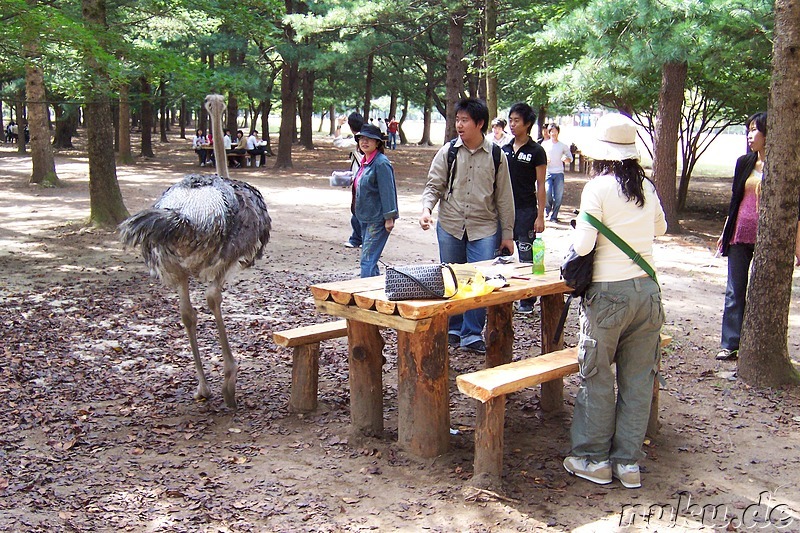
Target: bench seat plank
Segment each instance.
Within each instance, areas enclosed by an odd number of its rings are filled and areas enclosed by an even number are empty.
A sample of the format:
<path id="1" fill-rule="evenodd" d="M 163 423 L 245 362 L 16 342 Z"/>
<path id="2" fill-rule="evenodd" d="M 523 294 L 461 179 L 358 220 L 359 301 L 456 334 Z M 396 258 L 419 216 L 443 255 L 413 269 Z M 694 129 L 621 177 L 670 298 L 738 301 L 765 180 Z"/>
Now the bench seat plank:
<path id="1" fill-rule="evenodd" d="M 320 341 L 343 337 L 347 335 L 347 320 L 339 320 L 337 321 L 310 325 L 273 333 L 273 339 L 276 344 L 287 347 L 291 347 L 320 342 Z"/>
<path id="2" fill-rule="evenodd" d="M 492 398 L 514 392 L 578 372 L 577 348 L 573 347 L 533 357 L 468 374 L 458 376 L 456 381 L 459 390 L 466 395 L 484 402 Z"/>

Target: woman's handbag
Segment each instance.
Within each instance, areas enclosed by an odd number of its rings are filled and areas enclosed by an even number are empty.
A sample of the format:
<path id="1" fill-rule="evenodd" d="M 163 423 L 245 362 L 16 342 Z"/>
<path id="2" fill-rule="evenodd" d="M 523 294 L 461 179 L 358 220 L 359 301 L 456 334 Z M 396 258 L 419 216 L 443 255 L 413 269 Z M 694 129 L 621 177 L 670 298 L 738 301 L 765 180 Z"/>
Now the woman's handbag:
<path id="1" fill-rule="evenodd" d="M 393 267 L 387 267 L 385 277 L 385 291 L 388 301 L 419 299 L 440 299 L 445 298 L 445 283 L 444 276 L 446 271 L 451 277 L 457 293 L 458 282 L 454 271 L 448 264 L 436 264 L 432 265 L 413 265 Z"/>

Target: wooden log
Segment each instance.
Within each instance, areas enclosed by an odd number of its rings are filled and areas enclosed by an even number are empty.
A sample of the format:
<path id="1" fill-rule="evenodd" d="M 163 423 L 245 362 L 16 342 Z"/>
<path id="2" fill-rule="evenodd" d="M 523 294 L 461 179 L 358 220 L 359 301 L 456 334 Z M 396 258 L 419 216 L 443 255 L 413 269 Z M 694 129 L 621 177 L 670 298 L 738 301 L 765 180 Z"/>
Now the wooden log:
<path id="1" fill-rule="evenodd" d="M 314 411 L 317 407 L 317 399 L 319 368 L 319 360 L 320 346 L 318 341 L 313 343 L 296 346 L 293 349 L 292 381 L 289 408 L 291 412 L 301 413 Z"/>
<path id="2" fill-rule="evenodd" d="M 487 311 L 486 342 L 487 346 L 486 363 L 487 368 L 496 366 L 510 362 L 513 355 L 513 341 L 514 337 L 513 328 L 513 303 L 509 302 L 505 304 L 501 304 L 489 307 Z"/>
<path id="3" fill-rule="evenodd" d="M 482 403 L 478 402 L 477 407 L 475 433 L 475 448 L 473 478 L 471 484 L 483 488 L 497 487 L 501 485 L 503 462 L 504 438 L 504 416 L 506 400 L 505 395 L 501 395 Z"/>
<path id="4" fill-rule="evenodd" d="M 368 436 L 380 436 L 383 431 L 383 406 L 382 373 L 383 356 L 382 351 L 385 344 L 377 326 L 348 319 L 349 372 L 351 415 L 352 425 L 355 431 Z"/>
<path id="5" fill-rule="evenodd" d="M 278 332 L 273 332 L 273 339 L 276 344 L 287 347 L 293 347 L 313 343 L 318 343 L 323 340 L 327 340 L 346 336 L 347 332 L 347 324 L 345 320 L 309 325 Z"/>
<path id="6" fill-rule="evenodd" d="M 398 443 L 410 453 L 426 458 L 440 455 L 448 451 L 450 421 L 448 379 L 448 366 L 449 358 L 447 342 L 447 317 L 442 314 L 431 318 L 431 324 L 427 331 L 413 334 L 398 330 Z"/>
<path id="7" fill-rule="evenodd" d="M 389 315 L 374 311 L 362 309 L 352 306 L 341 305 L 331 301 L 323 301 L 315 300 L 316 309 L 322 313 L 334 316 L 342 317 L 352 321 L 356 321 L 373 324 L 381 327 L 394 329 L 399 331 L 416 332 L 424 331 L 430 327 L 430 319 L 413 320 L 409 320 L 396 315 Z"/>
<path id="8" fill-rule="evenodd" d="M 563 332 L 559 339 L 553 339 L 564 305 L 563 294 L 554 294 L 540 297 L 541 313 L 541 345 L 543 354 L 563 349 Z M 563 409 L 563 378 L 558 378 L 541 384 L 540 406 L 544 412 L 556 412 Z"/>

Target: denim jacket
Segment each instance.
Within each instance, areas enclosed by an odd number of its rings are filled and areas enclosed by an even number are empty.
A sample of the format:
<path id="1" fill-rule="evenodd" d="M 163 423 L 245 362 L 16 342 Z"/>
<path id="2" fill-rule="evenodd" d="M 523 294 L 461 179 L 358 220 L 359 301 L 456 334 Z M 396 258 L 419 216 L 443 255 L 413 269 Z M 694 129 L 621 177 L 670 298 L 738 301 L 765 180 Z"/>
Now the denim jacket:
<path id="1" fill-rule="evenodd" d="M 355 215 L 361 223 L 376 223 L 391 219 L 399 218 L 397 196 L 393 168 L 388 158 L 383 153 L 378 153 L 371 162 L 364 165 L 364 169 L 357 181 L 356 190 Z"/>

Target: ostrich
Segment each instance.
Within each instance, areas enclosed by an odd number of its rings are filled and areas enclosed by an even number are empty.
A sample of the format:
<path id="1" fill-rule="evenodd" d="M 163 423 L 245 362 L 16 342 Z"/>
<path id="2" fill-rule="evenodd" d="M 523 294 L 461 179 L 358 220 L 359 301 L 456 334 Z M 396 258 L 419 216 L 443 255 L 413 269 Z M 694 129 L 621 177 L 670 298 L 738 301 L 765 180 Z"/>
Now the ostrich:
<path id="1" fill-rule="evenodd" d="M 230 348 L 221 312 L 222 290 L 227 277 L 235 267 L 248 268 L 261 256 L 270 236 L 271 220 L 261 193 L 249 184 L 229 178 L 221 124 L 224 102 L 221 95 L 208 95 L 204 103 L 211 117 L 217 175 L 189 175 L 166 190 L 152 208 L 146 209 L 122 222 L 120 226 L 121 241 L 127 246 L 141 246 L 141 253 L 152 275 L 161 279 L 164 284 L 177 290 L 179 295 L 181 319 L 187 331 L 199 382 L 194 399 L 205 399 L 211 396 L 198 349 L 196 332 L 197 316 L 189 296 L 189 278 L 194 277 L 207 284 L 206 301 L 215 318 L 224 364 L 223 398 L 228 407 L 236 408 L 235 392 L 237 367 Z"/>

